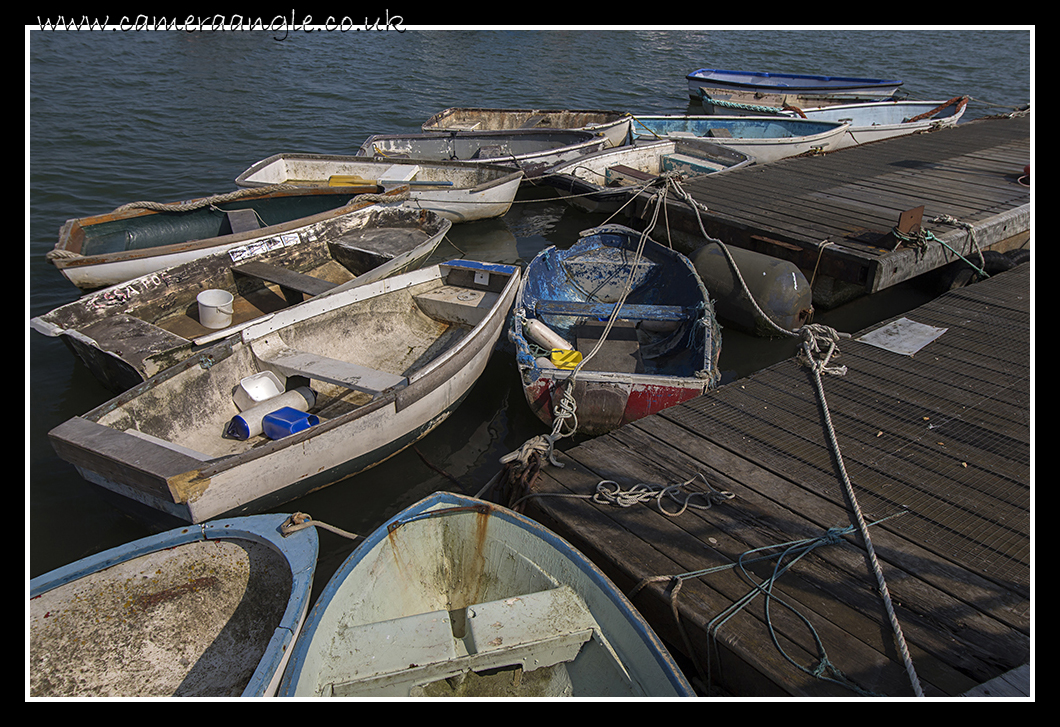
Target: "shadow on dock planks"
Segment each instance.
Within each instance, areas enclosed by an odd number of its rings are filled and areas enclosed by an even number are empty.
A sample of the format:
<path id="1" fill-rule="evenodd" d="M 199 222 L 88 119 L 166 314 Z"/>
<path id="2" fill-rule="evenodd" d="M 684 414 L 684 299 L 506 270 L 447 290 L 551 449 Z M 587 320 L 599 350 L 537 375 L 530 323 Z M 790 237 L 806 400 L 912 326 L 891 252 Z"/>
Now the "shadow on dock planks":
<path id="1" fill-rule="evenodd" d="M 945 334 L 910 358 L 848 339 L 838 344 L 846 375 L 824 377 L 824 391 L 845 465 L 866 521 L 895 516 L 869 529 L 924 696 L 958 696 L 1030 660 L 1030 265 L 1023 265 L 973 286 L 953 291 L 905 315 L 915 321 L 948 328 Z M 817 537 L 854 522 L 830 449 L 811 371 L 792 359 L 557 455 L 564 468 L 545 467 L 525 508 L 592 558 L 627 594 L 645 579 L 731 566 L 744 552 Z M 646 585 L 632 600 L 663 638 L 692 661 L 707 691 L 741 696 L 851 697 L 863 693 L 903 698 L 914 694 L 857 531 L 836 544 L 819 546 L 780 577 L 773 592 L 809 621 L 821 643 L 795 612 L 761 595 L 719 625 L 711 622 L 756 587 L 736 569 L 726 568 L 699 577 L 667 578 Z M 671 517 L 660 513 L 654 502 L 624 507 L 587 501 L 602 480 L 612 480 L 625 490 L 638 483 L 666 486 L 688 481 L 699 473 L 736 498 Z M 825 657 L 839 683 L 816 679 L 811 673 Z M 748 565 L 757 580 L 770 577 L 774 561 Z"/>

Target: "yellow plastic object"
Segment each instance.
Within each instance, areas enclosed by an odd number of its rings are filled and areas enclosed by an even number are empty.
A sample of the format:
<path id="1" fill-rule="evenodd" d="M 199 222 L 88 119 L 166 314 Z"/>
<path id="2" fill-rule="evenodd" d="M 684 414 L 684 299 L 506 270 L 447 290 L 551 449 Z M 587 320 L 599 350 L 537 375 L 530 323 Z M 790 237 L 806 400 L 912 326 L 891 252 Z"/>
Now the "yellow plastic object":
<path id="1" fill-rule="evenodd" d="M 575 350 L 552 349 L 551 354 L 551 360 L 554 365 L 561 369 L 575 369 L 582 360 L 582 354 Z"/>
<path id="2" fill-rule="evenodd" d="M 329 177 L 328 185 L 333 187 L 338 186 L 359 186 L 376 185 L 376 181 L 364 179 L 357 175 L 333 175 Z"/>

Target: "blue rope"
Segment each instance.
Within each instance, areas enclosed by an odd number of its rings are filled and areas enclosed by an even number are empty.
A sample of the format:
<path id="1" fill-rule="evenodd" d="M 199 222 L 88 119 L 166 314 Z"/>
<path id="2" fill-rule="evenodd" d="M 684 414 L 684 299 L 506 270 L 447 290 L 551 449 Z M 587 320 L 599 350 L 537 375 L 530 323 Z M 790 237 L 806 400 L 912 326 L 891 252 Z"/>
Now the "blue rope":
<path id="1" fill-rule="evenodd" d="M 819 546 L 839 544 L 843 536 L 856 530 L 853 524 L 845 527 L 831 527 L 820 536 L 752 549 L 741 553 L 736 562 L 668 577 L 678 582 L 670 597 L 675 598 L 681 581 L 736 568 L 753 587 L 749 592 L 708 622 L 707 631 L 717 652 L 717 632 L 730 619 L 751 603 L 759 595 L 766 595 L 765 620 L 773 644 L 789 663 L 815 678 L 837 684 L 863 696 L 885 696 L 861 688 L 846 677 L 830 660 L 819 634 L 807 618 L 773 592 L 776 581 L 796 563 Z M 809 630 L 814 640 L 817 652 L 817 664 L 810 670 L 796 661 L 781 647 L 771 620 L 770 603 L 774 600 L 784 606 L 802 621 Z M 751 564 L 776 558 L 776 562 L 771 577 L 757 584 L 745 567 Z M 710 670 L 711 660 L 708 648 L 707 672 L 703 677 L 707 687 L 711 684 Z M 657 577 L 643 581 L 629 593 L 631 597 L 650 581 L 662 579 Z M 870 523 L 875 525 L 904 513 L 904 511 Z M 782 549 L 780 552 L 751 557 L 755 554 Z M 681 630 L 691 655 L 692 651 L 682 626 Z M 673 605 L 674 616 L 678 616 L 676 606 Z"/>

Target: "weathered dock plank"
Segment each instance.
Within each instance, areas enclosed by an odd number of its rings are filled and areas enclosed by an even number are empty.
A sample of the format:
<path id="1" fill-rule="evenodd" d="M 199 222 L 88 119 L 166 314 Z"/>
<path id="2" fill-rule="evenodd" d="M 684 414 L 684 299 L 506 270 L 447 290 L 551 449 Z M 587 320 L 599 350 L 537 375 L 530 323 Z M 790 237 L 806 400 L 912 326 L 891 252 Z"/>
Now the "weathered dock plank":
<path id="1" fill-rule="evenodd" d="M 949 128 L 854 147 L 815 157 L 796 158 L 684 181 L 684 190 L 708 211 L 696 213 L 674 195 L 667 197 L 666 228 L 657 233 L 687 254 L 703 243 L 700 220 L 708 234 L 731 244 L 794 262 L 814 284 L 815 305 L 830 308 L 860 295 L 876 292 L 958 259 L 953 251 L 968 256 L 977 248 L 1007 250 L 1028 240 L 1030 189 L 1019 180 L 1030 161 L 1030 119 L 1026 116 L 981 119 Z M 924 206 L 921 228 L 935 237 L 919 245 L 898 244 L 889 234 L 902 212 Z M 646 220 L 645 193 L 638 214 Z M 964 225 L 971 225 L 975 242 Z"/>
<path id="2" fill-rule="evenodd" d="M 1027 664 L 980 685 L 962 696 L 967 697 L 1021 698 L 1030 696 L 1030 666 Z"/>
<path id="3" fill-rule="evenodd" d="M 583 550 L 627 593 L 660 635 L 691 662 L 706 688 L 740 696 L 910 696 L 915 692 L 900 655 L 859 535 L 854 531 L 814 548 L 775 580 L 770 601 L 758 588 L 777 563 L 753 558 L 804 545 L 854 521 L 831 447 L 812 372 L 794 358 L 556 455 L 564 467 L 544 466 L 526 510 Z M 824 377 L 823 388 L 844 464 L 865 519 L 924 695 L 961 696 L 1030 660 L 1030 265 L 1023 265 L 965 289 L 955 290 L 905 316 L 948 329 L 941 337 L 910 357 L 846 338 L 836 361 L 848 367 L 845 375 Z M 598 489 L 627 491 L 639 483 L 660 487 L 683 485 L 683 492 L 726 491 L 733 499 L 717 498 L 708 509 L 681 509 L 677 501 L 639 502 L 626 506 L 589 499 Z M 812 673 L 824 662 L 824 678 Z"/>

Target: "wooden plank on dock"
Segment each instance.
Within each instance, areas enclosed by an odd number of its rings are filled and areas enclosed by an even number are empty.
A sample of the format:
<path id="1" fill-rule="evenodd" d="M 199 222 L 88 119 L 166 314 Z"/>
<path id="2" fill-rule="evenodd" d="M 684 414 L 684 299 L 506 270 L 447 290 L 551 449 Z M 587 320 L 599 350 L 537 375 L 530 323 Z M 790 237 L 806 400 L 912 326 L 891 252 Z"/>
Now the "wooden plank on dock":
<path id="1" fill-rule="evenodd" d="M 1030 160 L 1030 119 L 1026 116 L 980 119 L 953 127 L 858 146 L 815 157 L 799 157 L 686 180 L 684 190 L 708 211 L 697 213 L 673 194 L 667 199 L 666 230 L 658 230 L 657 238 L 671 240 L 685 254 L 703 244 L 700 221 L 708 234 L 736 247 L 751 249 L 796 263 L 814 283 L 814 302 L 820 307 L 831 307 L 862 294 L 876 292 L 958 259 L 956 253 L 966 256 L 980 249 L 1007 249 L 1028 239 L 1030 220 L 1030 188 L 1021 179 Z M 921 229 L 932 234 L 924 245 L 901 244 L 888 235 L 903 211 L 924 206 Z M 650 212 L 642 206 L 649 193 L 641 194 L 641 217 Z"/>
<path id="2" fill-rule="evenodd" d="M 854 522 L 825 428 L 825 410 L 833 425 L 845 466 L 870 533 L 924 695 L 958 697 L 1030 660 L 1030 265 L 1023 265 L 910 311 L 904 317 L 947 329 L 944 334 L 910 357 L 851 339 L 841 340 L 837 361 L 848 367 L 844 375 L 823 377 L 827 409 L 822 407 L 811 371 L 792 359 L 556 455 L 563 467 L 544 466 L 526 510 L 587 554 L 622 588 L 673 650 L 690 660 L 702 686 L 738 696 L 910 696 L 914 693 L 858 533 L 845 531 L 835 542 L 825 534 Z M 629 490 L 639 483 L 701 494 L 688 503 L 703 504 L 710 490 L 732 493 L 733 499 L 715 498 L 709 508 L 683 510 L 677 501 L 639 502 L 626 507 L 590 499 L 597 491 Z M 776 560 L 754 562 L 754 557 L 816 545 L 775 581 L 769 602 L 757 586 L 772 575 Z M 824 680 L 812 673 L 822 664 Z"/>
<path id="3" fill-rule="evenodd" d="M 979 686 L 961 696 L 968 697 L 1015 698 L 1022 698 L 1030 696 L 1030 664 L 1026 664 Z"/>

